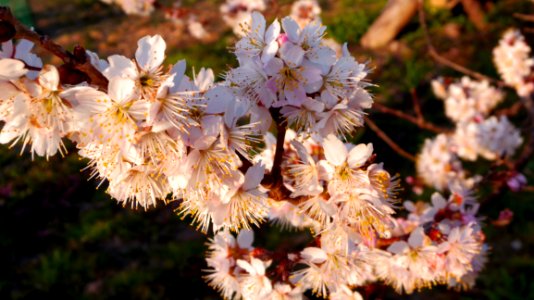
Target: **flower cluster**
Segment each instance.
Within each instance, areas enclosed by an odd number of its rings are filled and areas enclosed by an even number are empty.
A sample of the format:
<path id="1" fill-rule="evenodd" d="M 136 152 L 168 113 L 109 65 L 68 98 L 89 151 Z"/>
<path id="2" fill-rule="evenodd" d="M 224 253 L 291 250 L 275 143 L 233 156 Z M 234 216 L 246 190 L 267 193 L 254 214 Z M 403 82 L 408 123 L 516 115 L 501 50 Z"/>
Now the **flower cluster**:
<path id="1" fill-rule="evenodd" d="M 530 47 L 526 44 L 525 39 L 519 30 L 511 29 L 506 32 L 493 52 L 495 65 L 502 78 L 506 83 L 515 88 L 519 96 L 527 96 L 534 92 L 534 58 L 530 56 Z"/>
<path id="2" fill-rule="evenodd" d="M 154 5 L 157 0 L 100 0 L 107 4 L 111 4 L 119 6 L 126 14 L 131 15 L 135 15 L 146 16 L 151 14 L 155 9 Z"/>
<path id="3" fill-rule="evenodd" d="M 220 11 L 222 15 L 224 21 L 227 25 L 233 29 L 234 33 L 240 36 L 246 32 L 246 29 L 244 28 L 245 24 L 250 24 L 252 16 L 252 12 L 260 12 L 265 11 L 267 7 L 266 0 L 225 0 L 227 1 L 220 6 Z"/>
<path id="4" fill-rule="evenodd" d="M 291 17 L 298 23 L 301 28 L 312 22 L 321 22 L 320 16 L 321 12 L 321 8 L 316 0 L 298 0 L 293 3 L 291 9 Z"/>
<path id="5" fill-rule="evenodd" d="M 249 231 L 241 231 L 237 238 L 227 232 L 219 232 L 209 244 L 207 259 L 209 269 L 206 278 L 211 286 L 219 290 L 225 299 L 305 299 L 302 294 L 310 289 L 315 295 L 337 299 L 362 299 L 353 288 L 382 280 L 400 292 L 411 293 L 416 290 L 436 284 L 445 284 L 453 288 L 467 288 L 472 286 L 477 273 L 480 272 L 486 259 L 488 248 L 484 243 L 485 239 L 476 216 L 478 205 L 467 190 L 460 187 L 452 187 L 453 191 L 447 200 L 439 193 L 432 194 L 432 203 L 421 202 L 415 203 L 408 201 L 404 205 L 409 212 L 408 217 L 395 220 L 396 225 L 389 240 L 377 240 L 368 245 L 358 242 L 340 228 L 323 232 L 315 242 L 301 251 L 289 253 L 279 253 L 252 246 L 253 236 Z"/>
<path id="6" fill-rule="evenodd" d="M 456 125 L 454 132 L 449 134 L 441 134 L 432 139 L 427 139 L 417 161 L 417 170 L 420 177 L 429 185 L 441 190 L 445 189 L 451 181 L 461 181 L 464 185 L 471 186 L 478 180 L 477 176 L 468 177 L 462 166 L 461 159 L 475 161 L 479 156 L 489 160 L 494 160 L 511 157 L 523 141 L 519 131 L 505 116 L 491 116 L 491 112 L 504 98 L 504 93 L 500 90 L 491 86 L 487 81 L 476 81 L 464 76 L 459 82 L 451 82 L 442 78 L 437 79 L 432 82 L 434 93 L 445 102 L 445 113 Z"/>
<path id="7" fill-rule="evenodd" d="M 346 47 L 342 56 L 338 59 L 334 50 L 322 44 L 322 38 L 326 28 L 318 23 L 311 23 L 302 28 L 290 17 L 283 18 L 281 24 L 276 20 L 268 28 L 262 14 L 253 13 L 251 23 L 247 27 L 246 35 L 236 44 L 235 53 L 241 66 L 229 71 L 226 76 L 227 83 L 239 97 L 243 97 L 258 105 L 259 110 L 266 110 L 272 108 L 280 108 L 281 116 L 299 133 L 316 133 L 323 136 L 333 133 L 341 135 L 351 133 L 355 127 L 360 127 L 363 123 L 363 110 L 371 107 L 372 100 L 368 92 L 364 89 L 367 85 L 363 80 L 368 72 L 364 64 L 359 64 L 349 53 Z"/>

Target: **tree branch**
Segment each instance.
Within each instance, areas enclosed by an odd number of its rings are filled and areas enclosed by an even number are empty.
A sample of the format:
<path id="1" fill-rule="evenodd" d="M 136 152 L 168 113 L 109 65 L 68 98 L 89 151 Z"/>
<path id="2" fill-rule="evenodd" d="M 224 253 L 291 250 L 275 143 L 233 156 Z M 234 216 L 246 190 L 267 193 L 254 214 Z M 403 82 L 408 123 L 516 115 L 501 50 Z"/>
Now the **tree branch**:
<path id="1" fill-rule="evenodd" d="M 457 71 L 477 79 L 481 80 L 485 80 L 497 85 L 501 87 L 506 85 L 501 81 L 487 76 L 475 71 L 471 70 L 448 59 L 439 54 L 433 45 L 428 29 L 426 22 L 426 15 L 424 9 L 423 0 L 418 0 L 419 21 L 424 33 L 425 38 L 429 54 L 435 61 L 441 64 L 449 67 Z"/>
<path id="2" fill-rule="evenodd" d="M 367 117 L 364 117 L 365 121 L 370 128 L 372 130 L 387 144 L 401 156 L 413 162 L 416 160 L 415 156 L 414 156 L 403 149 L 396 143 L 383 131 L 372 121 Z"/>
<path id="3" fill-rule="evenodd" d="M 30 41 L 44 49 L 62 60 L 66 64 L 68 64 L 87 75 L 91 84 L 99 87 L 104 90 L 107 90 L 108 81 L 106 77 L 91 64 L 84 50 L 83 51 L 83 55 L 74 55 L 59 45 L 55 43 L 47 36 L 43 36 L 29 29 L 14 17 L 9 7 L 0 6 L 0 20 L 10 23 L 14 28 L 16 33 L 14 38 L 21 39 L 25 39 Z"/>
<path id="4" fill-rule="evenodd" d="M 423 119 L 412 116 L 401 111 L 390 108 L 382 104 L 375 102 L 372 108 L 382 113 L 389 114 L 410 122 L 419 127 L 436 133 L 443 133 L 451 131 L 446 128 L 440 127 L 428 122 Z"/>

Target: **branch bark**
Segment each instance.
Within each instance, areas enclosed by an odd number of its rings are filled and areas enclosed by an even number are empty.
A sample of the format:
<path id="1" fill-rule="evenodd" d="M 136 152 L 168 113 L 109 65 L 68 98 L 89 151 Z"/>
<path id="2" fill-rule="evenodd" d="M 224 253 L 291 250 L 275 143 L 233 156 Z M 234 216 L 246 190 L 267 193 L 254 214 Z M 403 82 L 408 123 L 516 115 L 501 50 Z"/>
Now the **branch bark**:
<path id="1" fill-rule="evenodd" d="M 416 160 L 415 156 L 409 153 L 403 149 L 396 143 L 383 131 L 372 121 L 369 118 L 365 117 L 365 121 L 371 130 L 372 130 L 387 144 L 401 156 L 413 162 L 417 161 Z"/>
<path id="2" fill-rule="evenodd" d="M 401 111 L 390 108 L 382 104 L 375 102 L 372 108 L 382 113 L 389 114 L 410 122 L 415 125 L 423 129 L 431 131 L 435 133 L 443 133 L 451 131 L 447 128 L 440 127 L 428 122 L 421 118 L 418 118 L 409 114 L 407 114 Z"/>
<path id="3" fill-rule="evenodd" d="M 16 33 L 14 38 L 19 39 L 25 39 L 30 41 L 59 58 L 66 64 L 68 64 L 87 75 L 91 84 L 97 86 L 103 90 L 107 90 L 108 82 L 107 78 L 91 64 L 84 50 L 82 56 L 76 56 L 51 40 L 48 36 L 39 34 L 29 29 L 14 17 L 9 7 L 0 6 L 0 20 L 10 23 L 15 29 Z"/>

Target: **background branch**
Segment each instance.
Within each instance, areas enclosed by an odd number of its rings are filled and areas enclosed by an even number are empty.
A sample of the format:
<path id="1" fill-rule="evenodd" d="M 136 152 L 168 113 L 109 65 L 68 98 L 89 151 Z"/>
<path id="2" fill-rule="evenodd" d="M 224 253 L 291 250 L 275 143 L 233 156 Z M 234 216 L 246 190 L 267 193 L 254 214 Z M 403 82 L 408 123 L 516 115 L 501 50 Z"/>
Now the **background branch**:
<path id="1" fill-rule="evenodd" d="M 403 157 L 410 160 L 410 161 L 415 162 L 416 159 L 415 156 L 409 153 L 403 149 L 396 143 L 383 131 L 372 121 L 369 118 L 365 117 L 365 121 L 371 130 L 373 130 L 377 135 L 379 137 L 394 150 L 398 154 Z"/>
<path id="2" fill-rule="evenodd" d="M 59 58 L 66 64 L 70 65 L 77 70 L 82 72 L 88 76 L 89 82 L 91 84 L 99 87 L 104 90 L 107 90 L 108 81 L 106 77 L 91 64 L 86 54 L 85 49 L 79 47 L 81 55 L 75 55 L 65 49 L 52 41 L 49 37 L 45 35 L 43 36 L 29 29 L 14 17 L 9 7 L 0 6 L 0 20 L 7 22 L 13 26 L 16 32 L 14 38 L 19 39 L 25 39 L 30 41 Z"/>

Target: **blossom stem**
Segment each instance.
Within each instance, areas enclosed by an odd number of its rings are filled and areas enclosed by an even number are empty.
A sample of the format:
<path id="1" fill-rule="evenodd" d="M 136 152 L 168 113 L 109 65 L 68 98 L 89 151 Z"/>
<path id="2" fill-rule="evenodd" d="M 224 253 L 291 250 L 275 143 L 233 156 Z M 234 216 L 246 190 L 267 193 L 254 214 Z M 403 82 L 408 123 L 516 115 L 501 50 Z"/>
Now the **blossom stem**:
<path id="1" fill-rule="evenodd" d="M 9 7 L 0 6 L 0 20 L 7 22 L 13 25 L 16 31 L 15 38 L 29 40 L 62 60 L 66 64 L 71 64 L 76 69 L 88 75 L 91 84 L 99 87 L 104 90 L 106 90 L 108 85 L 108 81 L 106 77 L 92 65 L 86 56 L 81 58 L 76 56 L 51 40 L 48 36 L 39 34 L 29 29 L 14 17 Z"/>
<path id="2" fill-rule="evenodd" d="M 365 121 L 366 123 L 377 135 L 379 137 L 394 150 L 396 151 L 396 153 L 405 158 L 411 160 L 409 161 L 414 161 L 416 160 L 415 156 L 414 156 L 403 149 L 396 143 L 383 131 L 372 121 L 369 118 L 365 117 Z"/>

